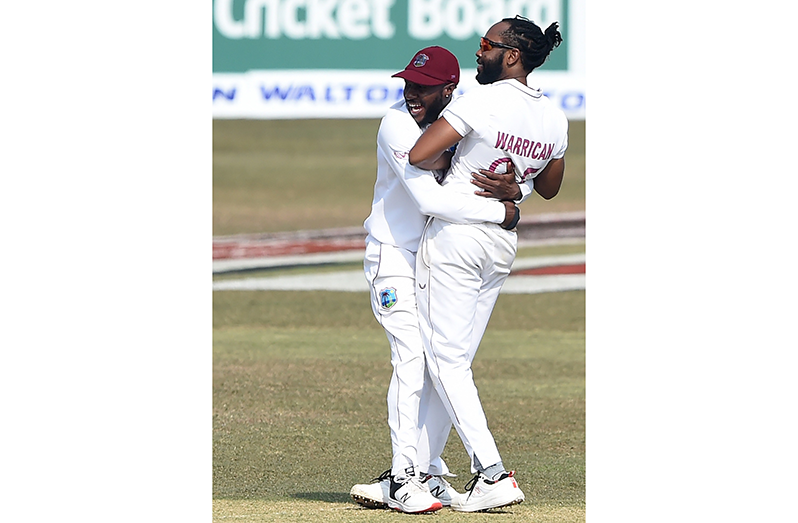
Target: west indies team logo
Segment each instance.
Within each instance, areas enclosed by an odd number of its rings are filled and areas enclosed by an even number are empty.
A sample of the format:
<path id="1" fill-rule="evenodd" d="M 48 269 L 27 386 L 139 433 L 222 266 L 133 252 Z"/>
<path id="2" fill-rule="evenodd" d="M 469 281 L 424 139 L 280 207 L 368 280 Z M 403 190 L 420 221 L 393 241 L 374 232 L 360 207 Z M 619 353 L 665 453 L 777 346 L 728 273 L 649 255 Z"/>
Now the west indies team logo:
<path id="1" fill-rule="evenodd" d="M 429 59 L 429 57 L 425 54 L 421 53 L 415 57 L 413 64 L 416 67 L 422 67 L 426 64 Z"/>
<path id="2" fill-rule="evenodd" d="M 379 292 L 380 301 L 381 307 L 385 309 L 389 309 L 394 306 L 397 302 L 396 288 L 385 288 Z"/>

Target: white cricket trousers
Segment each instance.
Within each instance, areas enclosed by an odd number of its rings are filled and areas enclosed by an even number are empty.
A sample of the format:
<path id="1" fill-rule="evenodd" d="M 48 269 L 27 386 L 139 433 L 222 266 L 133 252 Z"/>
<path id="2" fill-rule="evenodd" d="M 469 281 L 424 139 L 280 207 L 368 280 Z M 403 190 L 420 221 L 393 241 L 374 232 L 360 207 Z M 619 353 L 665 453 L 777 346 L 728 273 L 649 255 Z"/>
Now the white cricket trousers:
<path id="1" fill-rule="evenodd" d="M 407 467 L 416 466 L 419 472 L 426 472 L 437 475 L 446 474 L 450 471 L 440 456 L 448 439 L 452 424 L 447 412 L 426 372 L 426 365 L 423 346 L 419 329 L 415 289 L 415 253 L 392 245 L 378 243 L 370 235 L 367 239 L 364 266 L 365 276 L 370 285 L 371 303 L 375 317 L 385 330 L 390 346 L 393 371 L 387 395 L 388 418 L 392 447 L 392 475 L 402 475 Z"/>
<path id="2" fill-rule="evenodd" d="M 473 377 L 471 365 L 504 281 L 509 275 L 517 250 L 517 233 L 502 229 L 498 224 L 455 224 L 431 217 L 421 239 L 416 271 L 418 308 L 421 332 L 427 358 L 427 367 L 436 389 L 471 459 L 472 474 L 501 461 L 495 441 L 489 429 Z"/>

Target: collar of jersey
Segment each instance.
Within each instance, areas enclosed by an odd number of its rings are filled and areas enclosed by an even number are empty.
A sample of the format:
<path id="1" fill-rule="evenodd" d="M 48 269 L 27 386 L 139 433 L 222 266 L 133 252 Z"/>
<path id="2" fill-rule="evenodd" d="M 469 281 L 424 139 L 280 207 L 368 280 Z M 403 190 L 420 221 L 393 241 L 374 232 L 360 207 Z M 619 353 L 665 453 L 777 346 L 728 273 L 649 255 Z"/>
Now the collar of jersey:
<path id="1" fill-rule="evenodd" d="M 535 98 L 538 98 L 542 96 L 542 91 L 538 88 L 534 88 L 526 86 L 519 81 L 512 79 L 506 79 L 506 80 L 495 81 L 493 85 L 497 85 L 504 84 L 510 85 L 518 89 L 526 94 Z"/>

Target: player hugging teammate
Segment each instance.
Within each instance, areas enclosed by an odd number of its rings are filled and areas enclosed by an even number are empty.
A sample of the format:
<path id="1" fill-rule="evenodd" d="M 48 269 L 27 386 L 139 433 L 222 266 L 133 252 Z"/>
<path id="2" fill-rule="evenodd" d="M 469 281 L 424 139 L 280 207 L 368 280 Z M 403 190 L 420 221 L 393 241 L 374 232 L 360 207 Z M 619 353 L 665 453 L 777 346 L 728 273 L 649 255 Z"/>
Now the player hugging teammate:
<path id="1" fill-rule="evenodd" d="M 371 213 L 364 225 L 368 232 L 364 269 L 371 288 L 373 314 L 385 329 L 390 344 L 393 373 L 388 392 L 388 416 L 393 452 L 392 467 L 369 484 L 355 485 L 350 493 L 355 501 L 367 507 L 388 507 L 407 513 L 436 511 L 446 505 L 457 511 L 473 512 L 515 504 L 525 499 L 512 471 L 506 471 L 486 420 L 470 368 L 502 286 L 516 257 L 518 203 L 535 191 L 548 200 L 557 194 L 563 178 L 568 124 L 564 114 L 540 90 L 527 86 L 527 77 L 562 40 L 556 22 L 544 31 L 526 18 L 504 18 L 487 31 L 477 52 L 477 80 L 481 85 L 452 100 L 460 72 L 456 58 L 440 46 L 421 50 L 398 76 L 406 80 L 405 95 L 383 118 L 378 135 L 378 173 Z M 444 479 L 451 475 L 441 456 L 453 424 L 470 458 L 473 477 L 460 494 Z M 431 172 L 449 169 L 440 186 Z M 502 176 L 506 166 L 515 167 Z"/>

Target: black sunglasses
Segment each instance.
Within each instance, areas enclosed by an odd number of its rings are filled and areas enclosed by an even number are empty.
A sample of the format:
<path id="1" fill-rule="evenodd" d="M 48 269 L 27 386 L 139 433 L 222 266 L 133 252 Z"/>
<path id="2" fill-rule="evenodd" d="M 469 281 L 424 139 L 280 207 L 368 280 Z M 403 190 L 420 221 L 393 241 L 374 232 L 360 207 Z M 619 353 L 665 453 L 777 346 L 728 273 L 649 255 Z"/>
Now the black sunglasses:
<path id="1" fill-rule="evenodd" d="M 518 49 L 517 47 L 511 46 L 503 43 L 497 42 L 492 41 L 484 37 L 481 37 L 480 42 L 480 48 L 483 53 L 489 51 L 494 47 L 510 49 Z"/>

